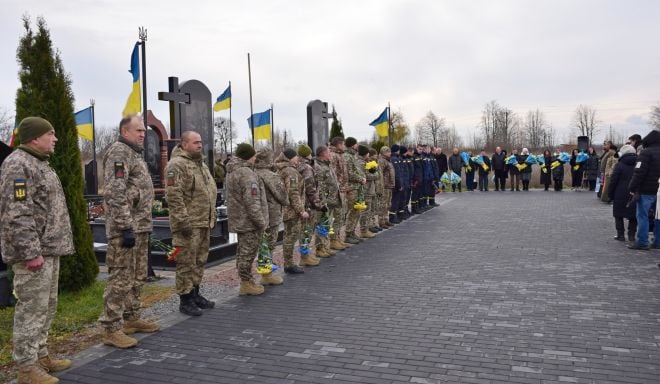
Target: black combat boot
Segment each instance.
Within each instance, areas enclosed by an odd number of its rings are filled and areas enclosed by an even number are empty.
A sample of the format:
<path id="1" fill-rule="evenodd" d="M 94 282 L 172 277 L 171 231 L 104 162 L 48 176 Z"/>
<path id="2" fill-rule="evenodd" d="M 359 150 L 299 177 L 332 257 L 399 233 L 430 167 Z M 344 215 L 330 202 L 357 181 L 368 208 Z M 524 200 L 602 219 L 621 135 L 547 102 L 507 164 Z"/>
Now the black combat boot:
<path id="1" fill-rule="evenodd" d="M 200 288 L 197 284 L 194 288 L 192 292 L 194 295 L 193 300 L 197 307 L 201 309 L 210 309 L 214 308 L 215 304 L 215 302 L 208 300 L 201 295 L 200 292 Z"/>
<path id="2" fill-rule="evenodd" d="M 202 312 L 200 308 L 195 304 L 194 299 L 194 290 L 187 294 L 180 295 L 180 303 L 179 310 L 180 312 L 189 316 L 201 316 Z"/>
<path id="3" fill-rule="evenodd" d="M 390 214 L 389 217 L 389 222 L 393 224 L 399 224 L 400 222 L 396 214 Z"/>

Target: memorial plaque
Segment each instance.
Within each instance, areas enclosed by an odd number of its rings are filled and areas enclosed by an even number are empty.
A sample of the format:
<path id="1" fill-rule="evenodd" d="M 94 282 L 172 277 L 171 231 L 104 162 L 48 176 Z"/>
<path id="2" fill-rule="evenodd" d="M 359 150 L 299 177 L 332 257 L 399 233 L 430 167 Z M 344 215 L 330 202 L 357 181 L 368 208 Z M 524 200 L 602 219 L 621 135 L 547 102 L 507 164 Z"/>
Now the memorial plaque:
<path id="1" fill-rule="evenodd" d="M 181 130 L 177 134 L 179 139 L 181 133 L 190 130 L 196 131 L 201 135 L 203 143 L 203 153 L 206 158 L 209 169 L 213 170 L 214 165 L 213 160 L 214 153 L 213 149 L 214 139 L 213 121 L 212 106 L 213 104 L 211 92 L 203 83 L 197 80 L 190 80 L 183 83 L 180 87 L 179 92 L 190 95 L 190 102 L 186 104 L 178 104 L 180 110 Z"/>
<path id="2" fill-rule="evenodd" d="M 328 118 L 332 116 L 332 115 L 328 113 L 328 104 L 319 100 L 313 100 L 308 103 L 307 108 L 307 122 L 308 144 L 312 149 L 313 153 L 319 145 L 327 146 L 329 139 L 329 129 Z"/>

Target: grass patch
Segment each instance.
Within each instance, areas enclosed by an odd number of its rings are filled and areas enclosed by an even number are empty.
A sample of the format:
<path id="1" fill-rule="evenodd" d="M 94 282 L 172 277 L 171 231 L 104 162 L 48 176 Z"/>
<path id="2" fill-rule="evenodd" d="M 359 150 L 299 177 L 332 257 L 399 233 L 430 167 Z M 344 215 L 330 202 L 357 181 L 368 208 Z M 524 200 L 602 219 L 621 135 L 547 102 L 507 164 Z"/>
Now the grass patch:
<path id="1" fill-rule="evenodd" d="M 49 335 L 49 348 L 55 352 L 62 352 L 69 356 L 92 344 L 98 343 L 98 333 L 94 328 L 103 309 L 103 293 L 106 285 L 106 281 L 96 281 L 90 286 L 85 288 L 78 292 L 66 292 L 59 295 L 57 315 L 52 324 Z M 12 345 L 11 341 L 14 312 L 13 308 L 0 309 L 0 368 L 6 368 L 12 363 Z M 168 298 L 175 290 L 171 287 L 166 287 L 156 284 L 148 284 L 143 287 L 142 295 L 143 307 L 149 307 L 158 302 Z"/>

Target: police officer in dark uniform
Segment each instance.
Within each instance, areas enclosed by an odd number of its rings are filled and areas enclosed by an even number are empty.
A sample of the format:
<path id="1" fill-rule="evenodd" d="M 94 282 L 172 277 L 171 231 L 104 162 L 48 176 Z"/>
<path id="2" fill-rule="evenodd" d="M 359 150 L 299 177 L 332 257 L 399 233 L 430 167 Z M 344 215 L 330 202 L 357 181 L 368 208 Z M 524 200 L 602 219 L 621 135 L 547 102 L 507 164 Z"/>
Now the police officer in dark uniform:
<path id="1" fill-rule="evenodd" d="M 403 198 L 403 185 L 401 163 L 399 155 L 399 150 L 400 148 L 398 144 L 393 144 L 391 147 L 391 154 L 390 161 L 392 164 L 395 171 L 395 185 L 392 191 L 392 197 L 389 212 L 389 221 L 394 224 L 400 223 L 397 213 L 401 202 Z"/>

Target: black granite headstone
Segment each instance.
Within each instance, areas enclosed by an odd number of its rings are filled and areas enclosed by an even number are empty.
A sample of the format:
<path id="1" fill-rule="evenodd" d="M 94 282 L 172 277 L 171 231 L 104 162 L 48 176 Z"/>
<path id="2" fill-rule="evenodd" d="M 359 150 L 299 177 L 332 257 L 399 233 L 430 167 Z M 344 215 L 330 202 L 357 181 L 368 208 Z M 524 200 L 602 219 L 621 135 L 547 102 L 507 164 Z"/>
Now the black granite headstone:
<path id="1" fill-rule="evenodd" d="M 149 128 L 146 133 L 146 137 L 145 160 L 154 186 L 160 186 L 162 178 L 160 167 L 161 154 L 160 151 L 160 139 L 158 134 L 153 129 Z"/>
<path id="2" fill-rule="evenodd" d="M 313 100 L 308 103 L 307 108 L 307 122 L 308 144 L 312 149 L 313 153 L 319 145 L 327 145 L 329 140 L 329 129 L 328 118 L 333 116 L 328 113 L 328 104 L 319 100 Z"/>
<path id="3" fill-rule="evenodd" d="M 201 136 L 203 143 L 203 153 L 206 158 L 209 169 L 213 170 L 213 152 L 214 136 L 212 106 L 213 105 L 211 92 L 203 83 L 197 80 L 190 80 L 183 83 L 180 87 L 180 92 L 186 94 L 190 94 L 190 103 L 186 104 L 182 103 L 178 105 L 180 109 L 181 133 L 190 130 L 198 132 Z"/>
<path id="4" fill-rule="evenodd" d="M 85 189 L 84 191 L 85 195 L 98 195 L 98 187 L 96 177 L 95 167 L 97 167 L 96 161 L 92 160 L 86 164 L 84 168 L 85 182 Z"/>

